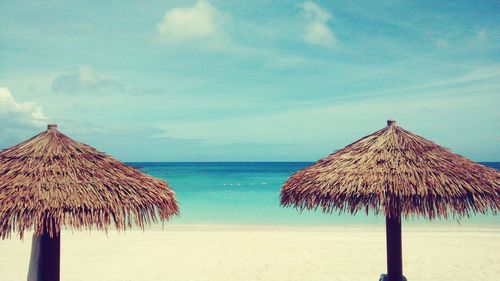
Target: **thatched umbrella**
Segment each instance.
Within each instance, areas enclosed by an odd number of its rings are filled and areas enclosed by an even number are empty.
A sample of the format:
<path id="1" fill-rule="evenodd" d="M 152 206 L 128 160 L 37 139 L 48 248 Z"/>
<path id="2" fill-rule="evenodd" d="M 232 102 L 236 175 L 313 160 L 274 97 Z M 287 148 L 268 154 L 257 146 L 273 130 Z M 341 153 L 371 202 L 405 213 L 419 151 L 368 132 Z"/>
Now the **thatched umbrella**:
<path id="1" fill-rule="evenodd" d="M 63 226 L 74 229 L 103 229 L 107 231 L 110 225 L 123 230 L 135 224 L 142 228 L 151 221 L 166 220 L 179 212 L 174 192 L 168 187 L 167 183 L 144 174 L 87 145 L 74 141 L 57 130 L 57 125 L 49 125 L 47 130 L 24 142 L 0 152 L 0 235 L 2 239 L 8 238 L 12 232 L 17 232 L 21 238 L 27 229 L 34 229 L 34 234 L 28 280 L 59 280 L 60 242 L 60 231 Z"/>
<path id="2" fill-rule="evenodd" d="M 291 176 L 284 185 L 281 192 L 281 205 L 286 206 L 294 206 L 299 209 L 320 209 L 329 214 L 335 210 L 354 214 L 363 209 L 367 213 L 371 210 L 376 214 L 383 213 L 386 217 L 387 261 L 388 279 L 392 281 L 403 281 L 402 268 L 401 235 L 401 218 L 422 217 L 429 219 L 454 217 L 459 219 L 472 213 L 487 213 L 489 209 L 495 214 L 500 210 L 500 173 L 495 169 L 486 167 L 467 159 L 397 126 L 395 121 L 388 120 L 386 127 L 349 145 Z"/>

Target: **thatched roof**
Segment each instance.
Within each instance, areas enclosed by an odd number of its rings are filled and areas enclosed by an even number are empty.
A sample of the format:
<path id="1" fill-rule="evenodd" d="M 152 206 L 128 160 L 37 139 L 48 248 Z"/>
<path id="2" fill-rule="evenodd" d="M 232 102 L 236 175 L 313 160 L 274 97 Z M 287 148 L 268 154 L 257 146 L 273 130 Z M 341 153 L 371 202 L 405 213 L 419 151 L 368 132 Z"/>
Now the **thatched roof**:
<path id="1" fill-rule="evenodd" d="M 500 208 L 500 174 L 498 170 L 481 165 L 467 159 L 397 126 L 395 121 L 388 121 L 387 127 L 361 139 L 334 153 L 320 160 L 311 166 L 297 172 L 286 181 L 281 192 L 281 205 L 286 206 L 294 206 L 299 209 L 314 209 L 319 208 L 328 213 L 335 211 L 355 213 L 363 209 L 367 214 L 370 209 L 375 213 L 383 212 L 390 216 L 401 212 L 404 217 L 421 216 L 431 219 L 438 217 L 446 217 L 451 214 L 459 218 L 475 212 L 486 213 L 490 210 L 496 214 Z"/>
<path id="2" fill-rule="evenodd" d="M 58 131 L 56 125 L 49 125 L 47 130 L 24 142 L 0 152 L 0 237 L 5 238 L 17 230 L 22 238 L 25 229 L 32 228 L 39 234 L 45 232 L 52 236 L 60 230 L 62 225 L 75 229 L 94 228 L 107 230 L 109 225 L 113 224 L 119 229 L 125 229 L 135 224 L 142 227 L 151 221 L 164 220 L 179 212 L 174 192 L 168 187 L 167 183 L 144 174 L 87 145 L 75 141 Z"/>

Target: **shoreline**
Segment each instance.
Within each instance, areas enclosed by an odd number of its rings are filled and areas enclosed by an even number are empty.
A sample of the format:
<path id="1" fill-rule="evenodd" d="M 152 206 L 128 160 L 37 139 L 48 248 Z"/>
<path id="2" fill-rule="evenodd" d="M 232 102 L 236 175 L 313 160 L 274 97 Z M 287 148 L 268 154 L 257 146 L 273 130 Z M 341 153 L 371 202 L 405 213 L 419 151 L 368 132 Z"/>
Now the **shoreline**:
<path id="1" fill-rule="evenodd" d="M 330 224 L 318 225 L 320 224 L 309 225 L 299 224 L 295 225 L 289 224 L 232 224 L 216 223 L 170 224 L 166 223 L 163 227 L 161 224 L 147 226 L 143 229 L 134 226 L 126 230 L 118 230 L 111 228 L 107 231 L 110 233 L 115 232 L 119 233 L 136 232 L 157 232 L 210 231 L 270 231 L 293 232 L 350 232 L 354 231 L 369 232 L 385 232 L 385 224 L 342 224 L 336 225 Z M 405 232 L 463 232 L 498 232 L 500 235 L 500 224 L 468 224 L 464 225 L 436 224 L 403 224 L 402 231 Z M 63 232 L 79 232 L 81 231 L 63 229 Z M 105 231 L 92 229 L 89 233 L 101 232 Z M 80 232 L 89 232 L 87 229 Z"/>

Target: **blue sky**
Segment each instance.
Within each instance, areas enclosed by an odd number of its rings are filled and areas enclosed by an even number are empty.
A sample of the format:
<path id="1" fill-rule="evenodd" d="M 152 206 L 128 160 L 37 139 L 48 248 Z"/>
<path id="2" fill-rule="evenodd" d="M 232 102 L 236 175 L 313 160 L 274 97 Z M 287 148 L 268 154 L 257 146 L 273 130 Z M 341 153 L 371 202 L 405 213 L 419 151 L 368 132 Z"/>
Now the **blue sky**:
<path id="1" fill-rule="evenodd" d="M 385 126 L 386 119 L 396 119 L 399 125 L 477 161 L 500 161 L 500 22 L 498 1 L 347 1 L 148 1 L 147 5 L 139 1 L 9 1 L 0 0 L 0 131 L 0 147 L 5 148 L 44 130 L 47 123 L 57 122 L 62 132 L 125 161 L 313 161 Z"/>

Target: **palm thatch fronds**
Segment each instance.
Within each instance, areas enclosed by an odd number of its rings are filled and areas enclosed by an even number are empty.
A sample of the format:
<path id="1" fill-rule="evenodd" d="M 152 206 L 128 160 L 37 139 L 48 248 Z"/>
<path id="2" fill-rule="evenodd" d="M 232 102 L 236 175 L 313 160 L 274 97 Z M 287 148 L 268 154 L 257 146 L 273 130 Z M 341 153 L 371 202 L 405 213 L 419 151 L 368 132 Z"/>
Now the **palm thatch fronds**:
<path id="1" fill-rule="evenodd" d="M 75 141 L 58 131 L 56 125 L 49 125 L 47 130 L 24 142 L 0 152 L 0 235 L 3 239 L 10 236 L 11 232 L 18 232 L 21 237 L 26 229 L 34 228 L 36 234 L 48 233 L 51 237 L 59 232 L 63 224 L 73 229 L 94 228 L 107 230 L 109 225 L 113 224 L 119 229 L 125 229 L 135 224 L 142 228 L 152 221 L 168 219 L 179 212 L 174 192 L 168 187 L 167 183 L 144 174 L 87 145 Z"/>
<path id="2" fill-rule="evenodd" d="M 281 192 L 281 205 L 286 206 L 294 206 L 300 210 L 321 208 L 325 212 L 329 213 L 336 210 L 353 214 L 361 210 L 368 213 L 370 209 L 377 214 L 383 211 L 387 216 L 398 217 L 400 213 L 406 218 L 413 216 L 421 216 L 430 219 L 452 215 L 458 217 L 468 216 L 469 212 L 476 213 L 498 212 L 500 208 L 500 174 L 498 170 L 481 165 L 456 154 L 428 140 L 396 126 L 395 121 L 388 121 L 388 126 L 355 142 L 291 176 L 284 185 Z"/>

